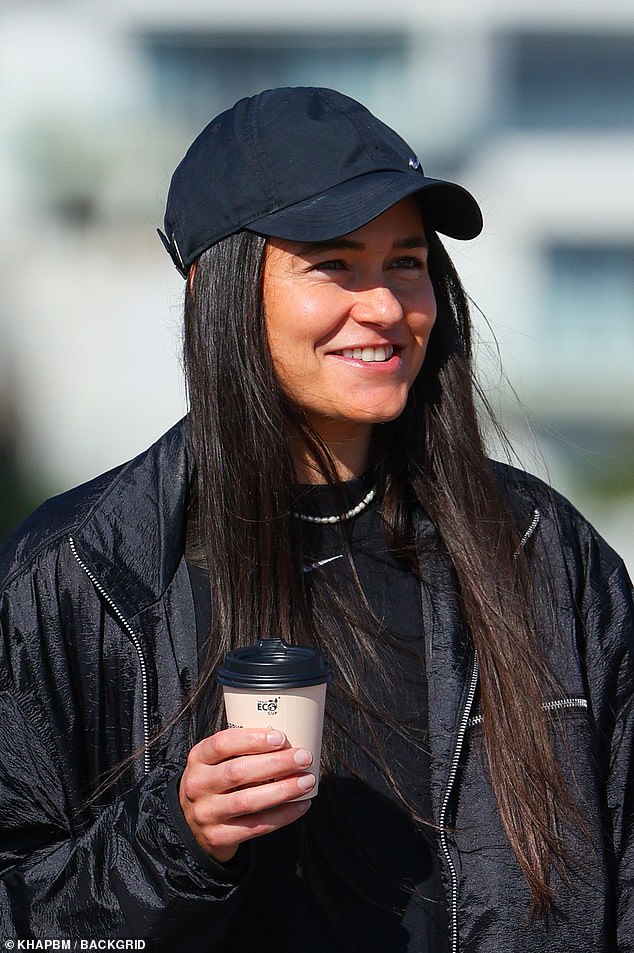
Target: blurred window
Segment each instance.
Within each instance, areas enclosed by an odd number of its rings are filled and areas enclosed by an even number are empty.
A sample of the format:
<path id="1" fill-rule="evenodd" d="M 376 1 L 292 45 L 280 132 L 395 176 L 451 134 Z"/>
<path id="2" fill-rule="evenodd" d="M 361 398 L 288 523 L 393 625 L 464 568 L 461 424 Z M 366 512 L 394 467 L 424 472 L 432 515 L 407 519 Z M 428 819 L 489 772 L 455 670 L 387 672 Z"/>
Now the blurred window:
<path id="1" fill-rule="evenodd" d="M 407 41 L 404 33 L 340 33 L 276 34 L 259 33 L 234 35 L 178 32 L 167 33 L 151 32 L 141 35 L 139 42 L 149 61 L 153 78 L 157 108 L 170 121 L 177 119 L 198 126 L 240 98 L 271 87 L 289 85 L 319 85 L 337 88 L 365 102 L 372 102 L 377 111 L 384 103 L 393 116 L 394 103 L 404 99 L 400 94 L 407 77 Z"/>
<path id="2" fill-rule="evenodd" d="M 558 128 L 609 128 L 627 126 L 634 127 L 634 32 L 622 34 L 603 34 L 533 33 L 529 32 L 503 38 L 498 48 L 503 58 L 501 65 L 508 79 L 505 107 L 505 121 L 512 126 Z"/>
<path id="3" fill-rule="evenodd" d="M 542 318 L 544 339 L 553 341 L 553 352 L 568 364 L 585 363 L 617 372 L 626 369 L 630 375 L 634 352 L 634 245 L 553 245 L 547 252 L 548 270 L 546 305 Z"/>

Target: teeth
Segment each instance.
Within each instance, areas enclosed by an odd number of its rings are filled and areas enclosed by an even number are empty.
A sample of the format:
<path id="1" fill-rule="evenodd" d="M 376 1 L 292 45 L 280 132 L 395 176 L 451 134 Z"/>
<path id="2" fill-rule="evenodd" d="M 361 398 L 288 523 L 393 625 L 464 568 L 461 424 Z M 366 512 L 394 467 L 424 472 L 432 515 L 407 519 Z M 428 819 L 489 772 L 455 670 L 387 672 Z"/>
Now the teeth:
<path id="1" fill-rule="evenodd" d="M 384 362 L 390 359 L 394 353 L 394 349 L 392 345 L 375 347 L 353 348 L 343 349 L 341 353 L 344 357 L 359 360 L 366 362 Z"/>

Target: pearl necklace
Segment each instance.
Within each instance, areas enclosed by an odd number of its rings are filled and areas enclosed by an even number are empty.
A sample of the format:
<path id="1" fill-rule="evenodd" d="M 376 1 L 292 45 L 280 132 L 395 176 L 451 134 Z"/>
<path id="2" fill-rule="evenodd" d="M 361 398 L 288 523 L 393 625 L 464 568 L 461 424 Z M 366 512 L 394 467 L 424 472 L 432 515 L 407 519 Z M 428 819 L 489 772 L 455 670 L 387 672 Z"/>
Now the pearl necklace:
<path id="1" fill-rule="evenodd" d="M 318 524 L 332 524 L 349 520 L 359 514 L 368 507 L 376 495 L 376 489 L 372 488 L 360 502 L 354 507 L 342 514 L 324 517 L 316 516 L 297 512 L 293 512 L 293 516 L 307 522 Z"/>

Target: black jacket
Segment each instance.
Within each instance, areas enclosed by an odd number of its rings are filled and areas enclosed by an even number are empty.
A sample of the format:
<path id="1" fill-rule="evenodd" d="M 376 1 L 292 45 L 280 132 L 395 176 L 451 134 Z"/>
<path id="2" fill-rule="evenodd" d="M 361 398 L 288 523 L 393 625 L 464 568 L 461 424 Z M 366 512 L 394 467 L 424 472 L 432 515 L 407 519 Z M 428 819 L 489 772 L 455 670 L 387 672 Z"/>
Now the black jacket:
<path id="1" fill-rule="evenodd" d="M 105 794 L 93 796 L 98 783 L 169 721 L 197 676 L 197 650 L 191 585 L 183 557 L 185 514 L 189 476 L 182 422 L 137 459 L 43 505 L 6 544 L 0 555 L 0 938 L 147 938 L 151 950 L 232 950 L 334 950 L 325 920 L 302 913 L 301 887 L 291 903 L 270 869 L 265 837 L 241 850 L 229 868 L 220 867 L 198 849 L 179 812 L 175 785 L 193 738 L 184 718 L 123 770 Z M 542 639 L 562 692 L 546 702 L 553 718 L 564 725 L 560 759 L 588 824 L 589 836 L 566 830 L 572 864 L 567 878 L 555 877 L 556 908 L 546 920 L 530 920 L 527 888 L 501 826 L 486 772 L 477 704 L 477 664 L 462 622 L 451 566 L 434 541 L 434 527 L 423 519 L 418 541 L 427 561 L 423 590 L 432 763 L 431 792 L 434 819 L 442 828 L 439 845 L 448 903 L 451 951 L 634 951 L 634 616 L 630 584 L 621 561 L 568 503 L 539 481 L 502 465 L 497 469 L 511 504 L 526 526 L 525 547 L 542 581 L 536 596 Z M 417 950 L 415 941 L 397 930 L 375 950 Z M 358 949 L 352 934 L 339 939 L 337 949 Z"/>

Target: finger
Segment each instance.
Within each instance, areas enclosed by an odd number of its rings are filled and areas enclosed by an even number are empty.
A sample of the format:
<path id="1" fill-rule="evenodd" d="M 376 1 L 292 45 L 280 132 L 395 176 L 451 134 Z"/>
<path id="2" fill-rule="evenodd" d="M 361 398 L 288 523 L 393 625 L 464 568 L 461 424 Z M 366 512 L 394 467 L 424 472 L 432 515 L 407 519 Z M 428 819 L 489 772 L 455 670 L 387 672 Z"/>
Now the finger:
<path id="1" fill-rule="evenodd" d="M 302 772 L 312 764 L 312 754 L 306 749 L 284 749 L 279 751 L 256 755 L 254 754 L 233 758 L 216 765 L 210 765 L 202 763 L 192 766 L 186 771 L 181 782 L 184 796 L 191 802 L 211 795 L 220 794 L 284 778 Z"/>
<path id="2" fill-rule="evenodd" d="M 218 796 L 213 801 L 215 816 L 217 821 L 225 821 L 230 818 L 243 818 L 263 812 L 273 810 L 288 802 L 292 802 L 308 793 L 315 787 L 316 779 L 314 775 L 306 773 L 294 777 L 242 789 Z"/>
<path id="3" fill-rule="evenodd" d="M 309 767 L 312 762 L 312 754 L 306 749 L 291 749 L 260 755 L 254 755 L 236 758 L 225 762 L 216 769 L 223 782 L 223 790 L 229 790 L 266 782 L 293 774 Z"/>
<path id="4" fill-rule="evenodd" d="M 302 774 L 294 777 L 242 789 L 223 794 L 212 794 L 187 803 L 187 815 L 193 829 L 203 835 L 208 841 L 216 846 L 216 828 L 223 827 L 240 818 L 248 827 L 251 823 L 248 817 L 273 810 L 295 801 L 312 790 L 317 782 L 313 774 Z"/>
<path id="5" fill-rule="evenodd" d="M 282 804 L 259 813 L 228 819 L 225 823 L 202 829 L 203 833 L 198 838 L 204 850 L 221 862 L 225 862 L 233 857 L 240 843 L 273 832 L 298 820 L 307 812 L 311 804 L 310 799 Z"/>
<path id="6" fill-rule="evenodd" d="M 258 730 L 250 730 L 238 728 L 230 728 L 218 732 L 202 740 L 191 750 L 190 754 L 195 760 L 212 765 L 219 764 L 228 759 L 248 754 L 256 754 L 282 748 L 289 743 L 283 733 L 277 730 L 264 729 Z"/>

